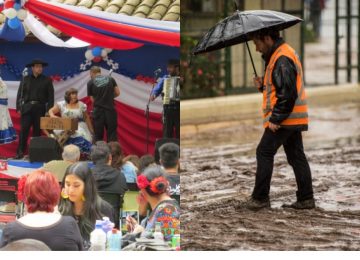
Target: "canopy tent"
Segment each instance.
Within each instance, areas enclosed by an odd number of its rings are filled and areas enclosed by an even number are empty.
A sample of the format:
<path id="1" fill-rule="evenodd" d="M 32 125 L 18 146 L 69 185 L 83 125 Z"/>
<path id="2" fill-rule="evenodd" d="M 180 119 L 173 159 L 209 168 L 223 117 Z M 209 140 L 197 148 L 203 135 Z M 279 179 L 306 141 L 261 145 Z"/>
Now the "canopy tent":
<path id="1" fill-rule="evenodd" d="M 9 109 L 17 134 L 20 129 L 19 115 L 15 112 L 15 100 L 21 74 L 25 64 L 36 56 L 49 62 L 50 66 L 45 68 L 44 73 L 52 77 L 56 94 L 55 101 L 63 100 L 64 93 L 69 87 L 76 87 L 79 91 L 79 96 L 86 104 L 89 100 L 86 96 L 86 83 L 90 78 L 87 70 L 90 65 L 99 65 L 105 75 L 112 69 L 112 75 L 120 86 L 121 94 L 115 101 L 118 114 L 118 132 L 119 140 L 126 154 L 132 154 L 143 155 L 146 151 L 146 120 L 144 112 L 154 79 L 154 71 L 159 67 L 165 73 L 167 60 L 173 58 L 179 58 L 180 32 L 180 23 L 161 21 L 109 13 L 40 0 L 28 0 L 24 6 L 29 12 L 23 22 L 42 43 L 18 42 L 5 42 L 0 45 L 0 58 L 1 76 L 8 87 Z M 162 137 L 162 128 L 161 117 L 162 107 L 161 100 L 159 99 L 150 104 L 150 140 L 149 151 L 153 152 L 155 140 Z M 99 60 L 83 58 L 87 51 L 94 50 L 97 46 L 114 49 L 111 53 L 109 52 Z M 50 32 L 44 25 L 34 18 L 35 13 L 39 19 L 61 30 L 66 30 L 66 34 L 73 37 L 66 42 Z M 0 146 L 0 155 L 8 157 L 15 155 L 17 142 Z M 5 21 L 1 30 L 9 26 Z M 88 107 L 88 112 L 93 108 Z"/>

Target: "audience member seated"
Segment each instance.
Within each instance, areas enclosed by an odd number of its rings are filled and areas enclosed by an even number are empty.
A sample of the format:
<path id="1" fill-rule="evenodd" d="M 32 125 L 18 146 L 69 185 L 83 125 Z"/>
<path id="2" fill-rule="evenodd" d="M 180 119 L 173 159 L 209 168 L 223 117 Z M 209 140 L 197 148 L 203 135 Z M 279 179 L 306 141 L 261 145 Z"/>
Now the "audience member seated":
<path id="1" fill-rule="evenodd" d="M 180 150 L 178 145 L 173 143 L 166 143 L 159 147 L 160 161 L 161 165 L 165 171 L 165 176 L 169 182 L 170 186 L 169 187 L 169 195 L 178 202 L 180 207 L 180 175 L 178 174 Z M 141 219 L 145 218 L 148 215 L 149 207 L 148 205 L 140 204 L 139 207 L 139 214 Z"/>
<path id="2" fill-rule="evenodd" d="M 21 239 L 9 243 L 5 246 L 1 248 L 0 247 L 0 251 L 51 251 L 51 249 L 44 243 L 38 240 L 32 239 Z"/>
<path id="3" fill-rule="evenodd" d="M 149 166 L 155 166 L 156 164 L 154 156 L 150 154 L 146 154 L 142 156 L 141 155 L 139 166 L 139 173 L 141 173 Z"/>
<path id="4" fill-rule="evenodd" d="M 136 178 L 137 178 L 140 160 L 138 156 L 136 155 L 127 155 L 123 160 L 122 172 L 123 172 L 126 179 L 127 183 L 136 183 Z"/>
<path id="5" fill-rule="evenodd" d="M 136 176 L 137 178 L 136 170 L 135 166 L 130 162 L 124 162 L 123 160 L 124 158 L 121 146 L 119 142 L 110 142 L 108 143 L 110 150 L 112 158 L 112 167 L 121 171 L 125 177 L 127 185 L 127 188 L 132 191 L 137 191 L 138 189 L 136 183 Z"/>
<path id="6" fill-rule="evenodd" d="M 166 173 L 166 177 L 168 180 L 170 184 L 169 193 L 172 198 L 176 199 L 180 206 L 180 184 L 179 165 L 180 149 L 178 145 L 174 143 L 166 143 L 159 147 L 160 161 L 160 163 L 164 169 Z"/>
<path id="7" fill-rule="evenodd" d="M 87 163 L 83 162 L 78 162 L 69 166 L 63 178 L 61 188 L 62 188 L 59 210 L 62 215 L 71 216 L 76 220 L 82 236 L 85 250 L 88 250 L 90 246 L 90 234 L 95 228 L 95 221 L 104 217 L 108 217 L 114 223 L 114 213 L 111 205 L 102 199 L 98 194 L 95 179 L 89 168 Z"/>
<path id="8" fill-rule="evenodd" d="M 57 102 L 49 111 L 50 117 L 59 117 L 55 115 L 58 114 L 65 118 L 73 118 L 78 119 L 78 128 L 75 133 L 71 133 L 71 136 L 66 140 L 65 144 L 74 144 L 80 148 L 81 153 L 89 155 L 92 144 L 94 132 L 92 124 L 89 116 L 87 112 L 87 108 L 86 104 L 78 100 L 78 92 L 75 88 L 71 88 L 65 92 L 64 101 Z M 53 130 L 57 135 L 61 134 L 62 130 Z"/>
<path id="9" fill-rule="evenodd" d="M 122 149 L 120 143 L 116 141 L 111 141 L 113 142 L 109 142 L 108 145 L 109 146 L 112 158 L 112 161 L 111 166 L 116 169 L 118 169 L 120 170 L 123 164 L 123 159 L 124 157 Z"/>
<path id="10" fill-rule="evenodd" d="M 177 202 L 168 195 L 169 182 L 166 179 L 164 170 L 158 166 L 152 166 L 145 169 L 144 173 L 138 176 L 137 181 L 140 191 L 140 200 L 142 204 L 150 204 L 152 211 L 146 222 L 139 225 L 135 219 L 130 216 L 127 219 L 127 229 L 133 234 L 141 233 L 140 237 L 151 237 L 154 230 L 156 221 L 161 223 L 162 232 L 166 241 L 170 241 L 174 234 L 179 234 L 180 230 L 180 208 Z M 126 237 L 124 237 L 125 241 Z"/>
<path id="11" fill-rule="evenodd" d="M 2 239 L 0 243 L 0 247 L 4 246 L 14 241 L 22 239 L 33 239 L 38 240 L 46 244 L 52 251 L 74 251 L 83 250 L 83 245 L 81 235 L 78 227 L 73 217 L 59 215 L 59 212 L 55 212 L 54 209 L 58 204 L 60 195 L 60 187 L 58 182 L 54 175 L 41 169 L 38 169 L 28 175 L 23 176 L 20 180 L 18 190 L 20 200 L 23 199 L 28 213 L 24 216 L 13 222 L 8 223 L 4 229 Z"/>
<path id="12" fill-rule="evenodd" d="M 45 164 L 44 164 L 42 168 L 54 174 L 58 180 L 60 182 L 61 182 L 65 174 L 67 167 L 72 164 L 79 161 L 80 159 L 80 149 L 76 145 L 70 144 L 71 145 L 66 145 L 63 150 L 62 156 L 63 160 L 53 160 Z"/>
<path id="13" fill-rule="evenodd" d="M 108 144 L 102 141 L 98 141 L 91 149 L 91 158 L 95 166 L 91 169 L 95 179 L 100 196 L 111 204 L 114 210 L 115 214 L 115 226 L 118 227 L 119 225 L 119 213 L 122 203 L 124 194 L 127 190 L 126 180 L 122 172 L 118 169 L 112 168 L 112 158 Z"/>

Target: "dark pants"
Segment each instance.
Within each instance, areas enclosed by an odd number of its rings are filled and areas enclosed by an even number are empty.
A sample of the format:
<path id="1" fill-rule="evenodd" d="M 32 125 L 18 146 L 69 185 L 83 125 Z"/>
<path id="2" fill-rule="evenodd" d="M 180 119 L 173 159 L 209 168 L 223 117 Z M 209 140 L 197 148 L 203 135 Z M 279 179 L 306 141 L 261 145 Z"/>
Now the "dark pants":
<path id="1" fill-rule="evenodd" d="M 35 137 L 40 136 L 41 133 L 40 128 L 40 118 L 44 116 L 45 114 L 45 105 L 43 104 L 35 104 L 31 105 L 27 104 L 29 108 L 26 112 L 21 115 L 21 119 L 20 120 L 21 124 L 21 128 L 19 140 L 19 145 L 17 150 L 17 154 L 22 154 L 26 151 L 27 145 L 27 141 L 29 134 L 30 128 L 33 127 L 32 132 L 33 130 L 33 135 L 31 136 Z"/>
<path id="2" fill-rule="evenodd" d="M 165 105 L 164 104 L 163 111 L 163 137 L 166 138 L 173 138 L 174 128 L 175 130 L 175 138 L 180 139 L 180 103 L 175 104 Z"/>
<path id="3" fill-rule="evenodd" d="M 301 131 L 297 131 L 281 128 L 274 133 L 268 128 L 266 128 L 261 140 L 256 150 L 257 164 L 255 187 L 252 194 L 252 197 L 258 200 L 267 200 L 269 197 L 270 185 L 273 169 L 274 157 L 279 147 L 283 145 L 287 158 L 288 163 L 292 166 L 295 174 L 298 191 L 296 192 L 297 200 L 300 201 L 313 198 L 313 194 L 311 172 L 308 162 L 304 153 Z"/>
<path id="4" fill-rule="evenodd" d="M 107 142 L 114 141 L 118 141 L 117 134 L 117 114 L 115 108 L 114 110 L 110 110 L 102 108 L 96 107 L 93 112 L 93 121 L 95 136 L 95 141 L 99 141 L 103 140 L 104 132 L 104 128 L 106 129 L 107 135 Z"/>

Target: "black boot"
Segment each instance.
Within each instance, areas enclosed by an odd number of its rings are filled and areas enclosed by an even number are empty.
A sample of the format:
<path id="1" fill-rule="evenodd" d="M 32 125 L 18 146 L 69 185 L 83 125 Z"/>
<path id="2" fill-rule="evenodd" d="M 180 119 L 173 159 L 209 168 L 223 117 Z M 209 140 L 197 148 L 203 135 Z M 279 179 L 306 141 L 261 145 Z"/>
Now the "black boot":
<path id="1" fill-rule="evenodd" d="M 297 201 L 291 204 L 285 204 L 281 206 L 285 208 L 302 209 L 311 209 L 315 208 L 315 201 L 312 197 L 311 199 L 309 199 L 301 201 Z"/>

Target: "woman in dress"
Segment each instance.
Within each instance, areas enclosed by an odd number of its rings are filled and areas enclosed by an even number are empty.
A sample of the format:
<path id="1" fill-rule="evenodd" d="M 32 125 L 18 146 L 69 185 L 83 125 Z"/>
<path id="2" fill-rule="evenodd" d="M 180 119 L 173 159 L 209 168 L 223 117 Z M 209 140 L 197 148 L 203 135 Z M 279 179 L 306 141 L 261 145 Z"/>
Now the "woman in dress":
<path id="1" fill-rule="evenodd" d="M 2 238 L 0 242 L 0 248 L 14 241 L 25 239 L 34 239 L 43 242 L 53 251 L 76 251 L 83 250 L 83 244 L 79 229 L 75 220 L 71 217 L 67 216 L 63 216 L 55 209 L 59 201 L 60 195 L 60 187 L 56 178 L 52 173 L 39 169 L 20 178 L 18 188 L 19 199 L 24 201 L 28 213 L 15 221 L 9 223 L 4 227 Z"/>
<path id="2" fill-rule="evenodd" d="M 114 224 L 114 213 L 110 204 L 103 200 L 101 198 L 98 194 L 94 177 L 86 162 L 81 162 L 70 165 L 67 169 L 61 184 L 62 192 L 59 207 L 60 214 L 74 217 L 78 224 L 82 236 L 85 249 L 89 249 L 90 243 L 90 234 L 95 228 L 95 224 L 96 220 L 100 220 L 104 217 L 108 217 Z"/>
<path id="3" fill-rule="evenodd" d="M 17 137 L 15 129 L 14 129 L 8 109 L 8 108 L 7 86 L 6 85 L 2 80 L 0 76 L 0 144 L 5 144 L 10 143 L 16 140 Z"/>
<path id="4" fill-rule="evenodd" d="M 69 144 L 73 144 L 79 147 L 82 154 L 89 155 L 92 144 L 94 132 L 92 124 L 89 116 L 87 112 L 87 108 L 86 104 L 78 100 L 78 92 L 75 88 L 71 88 L 65 92 L 64 101 L 57 102 L 49 111 L 50 117 L 59 117 L 55 115 L 58 114 L 65 118 L 73 118 L 78 119 L 78 129 L 69 138 L 65 143 L 65 145 Z M 58 135 L 62 132 L 58 130 L 53 131 Z"/>
<path id="5" fill-rule="evenodd" d="M 161 225 L 162 232 L 164 236 L 165 241 L 171 241 L 172 237 L 180 232 L 180 208 L 177 202 L 169 196 L 168 191 L 169 187 L 169 183 L 165 177 L 165 173 L 161 167 L 157 166 L 152 166 L 145 169 L 144 173 L 143 173 L 137 177 L 137 184 L 140 190 L 140 194 L 139 203 L 144 204 L 149 203 L 151 207 L 152 211 L 150 215 L 144 223 L 138 224 L 134 217 L 128 216 L 126 220 L 127 224 L 127 228 L 132 234 L 141 233 L 140 237 L 151 237 L 155 228 L 155 225 L 158 221 Z"/>

